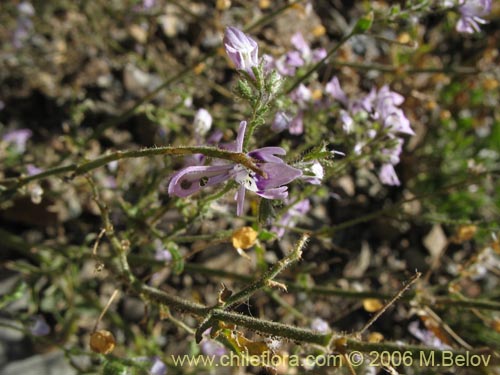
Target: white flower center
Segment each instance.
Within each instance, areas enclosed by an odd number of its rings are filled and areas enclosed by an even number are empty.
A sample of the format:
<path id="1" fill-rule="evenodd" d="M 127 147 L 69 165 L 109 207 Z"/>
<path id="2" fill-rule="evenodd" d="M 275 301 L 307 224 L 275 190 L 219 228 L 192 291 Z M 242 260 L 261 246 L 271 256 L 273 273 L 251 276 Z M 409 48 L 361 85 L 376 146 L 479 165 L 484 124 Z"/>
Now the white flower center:
<path id="1" fill-rule="evenodd" d="M 234 178 L 236 182 L 243 186 L 248 190 L 255 192 L 259 191 L 258 190 L 255 177 L 255 172 L 251 171 L 244 167 L 240 165 L 236 165 L 233 170 L 234 170 Z"/>

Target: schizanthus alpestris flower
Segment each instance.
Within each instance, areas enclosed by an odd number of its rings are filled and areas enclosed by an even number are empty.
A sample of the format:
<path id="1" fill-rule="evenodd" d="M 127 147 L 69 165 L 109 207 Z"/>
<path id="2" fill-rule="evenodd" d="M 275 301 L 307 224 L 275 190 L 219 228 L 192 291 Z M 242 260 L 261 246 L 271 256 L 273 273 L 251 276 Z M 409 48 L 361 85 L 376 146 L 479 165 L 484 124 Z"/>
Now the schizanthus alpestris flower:
<path id="1" fill-rule="evenodd" d="M 225 162 L 220 164 L 205 166 L 189 166 L 175 173 L 171 178 L 168 189 L 169 194 L 180 197 L 186 197 L 195 193 L 206 187 L 215 185 L 232 179 L 241 185 L 236 194 L 237 206 L 237 215 L 243 214 L 245 192 L 249 189 L 265 199 L 285 199 L 288 194 L 287 184 L 294 180 L 302 175 L 302 171 L 288 165 L 276 155 L 285 155 L 286 151 L 279 147 L 264 147 L 248 152 L 247 156 L 254 160 L 258 168 L 264 173 L 263 177 L 239 164 Z M 243 140 L 247 124 L 247 121 L 241 121 L 235 143 L 224 148 L 229 151 L 243 152 Z"/>

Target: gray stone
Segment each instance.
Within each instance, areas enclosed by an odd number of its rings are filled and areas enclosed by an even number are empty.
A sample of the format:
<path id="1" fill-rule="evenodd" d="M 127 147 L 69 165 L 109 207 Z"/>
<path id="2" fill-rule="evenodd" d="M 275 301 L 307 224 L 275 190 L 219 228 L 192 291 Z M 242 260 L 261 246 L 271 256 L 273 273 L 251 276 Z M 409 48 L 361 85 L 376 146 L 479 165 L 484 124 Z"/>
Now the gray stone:
<path id="1" fill-rule="evenodd" d="M 0 374 L 5 375 L 17 375 L 21 374 L 26 375 L 70 375 L 77 374 L 76 370 L 71 367 L 66 360 L 62 351 L 55 351 L 53 352 L 37 355 L 19 361 L 15 361 L 8 364 L 3 368 L 0 368 Z"/>

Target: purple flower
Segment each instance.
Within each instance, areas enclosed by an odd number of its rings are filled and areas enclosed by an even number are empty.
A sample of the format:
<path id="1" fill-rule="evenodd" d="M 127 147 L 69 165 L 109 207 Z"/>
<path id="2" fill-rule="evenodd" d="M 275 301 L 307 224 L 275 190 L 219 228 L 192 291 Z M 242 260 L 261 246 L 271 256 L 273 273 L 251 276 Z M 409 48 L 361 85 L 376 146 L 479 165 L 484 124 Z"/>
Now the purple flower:
<path id="1" fill-rule="evenodd" d="M 487 15 L 491 12 L 492 4 L 492 0 L 464 0 L 460 2 L 459 10 L 461 17 L 456 25 L 456 31 L 464 33 L 470 33 L 479 32 L 480 28 L 479 24 L 484 24 L 488 22 L 482 18 Z"/>
<path id="2" fill-rule="evenodd" d="M 50 327 L 45 320 L 42 315 L 37 315 L 34 319 L 34 320 L 30 327 L 30 331 L 33 336 L 45 336 L 49 334 L 51 329 L 50 328 Z"/>
<path id="3" fill-rule="evenodd" d="M 342 103 L 345 107 L 348 107 L 349 102 L 347 97 L 345 93 L 342 89 L 339 82 L 338 78 L 335 76 L 326 84 L 325 88 L 325 92 L 329 94 L 335 99 Z"/>
<path id="4" fill-rule="evenodd" d="M 162 241 L 158 239 L 155 239 L 154 243 L 155 253 L 155 260 L 160 261 L 167 263 L 171 261 L 172 259 L 172 255 L 170 251 L 166 249 Z"/>
<path id="5" fill-rule="evenodd" d="M 328 333 L 330 330 L 329 324 L 324 320 L 320 318 L 315 318 L 311 323 L 311 329 L 320 333 Z"/>
<path id="6" fill-rule="evenodd" d="M 156 2 L 156 0 L 143 0 L 143 4 L 142 5 L 144 9 L 150 9 L 154 7 Z"/>
<path id="7" fill-rule="evenodd" d="M 327 53 L 324 48 L 312 49 L 309 46 L 301 33 L 297 31 L 291 38 L 291 42 L 294 48 L 295 49 L 290 51 L 276 59 L 266 55 L 267 65 L 268 69 L 276 68 L 281 75 L 288 76 L 295 76 L 297 68 L 310 63 L 315 63 L 326 57 Z"/>
<path id="8" fill-rule="evenodd" d="M 27 140 L 32 136 L 32 131 L 28 129 L 20 129 L 18 130 L 14 130 L 4 134 L 2 138 L 4 142 L 13 145 L 15 149 L 18 153 L 22 153 L 25 151 L 26 147 Z"/>
<path id="9" fill-rule="evenodd" d="M 299 135 L 303 133 L 304 129 L 303 120 L 304 114 L 303 110 L 299 110 L 297 114 L 292 120 L 289 125 L 289 130 L 290 134 L 297 135 Z"/>
<path id="10" fill-rule="evenodd" d="M 379 91 L 373 101 L 374 116 L 381 119 L 384 126 L 391 129 L 395 132 L 404 133 L 411 135 L 415 134 L 413 130 L 411 129 L 409 121 L 406 117 L 403 112 L 398 106 L 404 102 L 404 97 L 398 93 L 390 91 L 389 86 L 383 86 Z"/>
<path id="11" fill-rule="evenodd" d="M 32 176 L 40 173 L 43 172 L 43 169 L 39 168 L 32 164 L 27 164 L 26 166 L 26 170 L 29 176 Z"/>
<path id="12" fill-rule="evenodd" d="M 238 29 L 233 27 L 226 27 L 225 34 L 223 40 L 227 54 L 238 70 L 245 70 L 251 77 L 255 77 L 251 67 L 258 67 L 258 44 L 251 38 L 249 36 Z"/>
<path id="13" fill-rule="evenodd" d="M 275 116 L 273 122 L 271 126 L 271 130 L 277 133 L 278 133 L 288 128 L 290 124 L 291 120 L 288 116 L 284 111 L 278 111 Z"/>
<path id="14" fill-rule="evenodd" d="M 195 193 L 206 187 L 215 185 L 232 179 L 241 185 L 236 194 L 235 199 L 237 203 L 237 214 L 242 215 L 245 193 L 247 189 L 266 199 L 283 199 L 287 197 L 288 193 L 285 185 L 302 175 L 302 171 L 288 165 L 276 155 L 285 155 L 286 151 L 279 147 L 266 147 L 247 152 L 247 156 L 255 160 L 257 167 L 263 171 L 264 177 L 239 164 L 227 163 L 205 166 L 189 166 L 177 172 L 172 176 L 168 189 L 169 194 L 180 197 L 186 197 Z M 235 143 L 225 146 L 226 150 L 243 153 L 243 140 L 246 128 L 247 122 L 241 121 Z"/>
<path id="15" fill-rule="evenodd" d="M 163 361 L 161 361 L 159 357 L 155 357 L 151 368 L 150 369 L 150 375 L 166 375 L 167 373 L 167 367 Z"/>
<path id="16" fill-rule="evenodd" d="M 419 329 L 419 321 L 412 321 L 408 326 L 408 331 L 414 336 L 426 345 L 436 348 L 444 350 L 449 350 L 451 347 L 443 342 L 432 332 L 426 329 Z"/>
<path id="17" fill-rule="evenodd" d="M 292 225 L 297 219 L 304 216 L 310 209 L 310 203 L 308 199 L 305 199 L 298 202 L 294 205 L 290 207 L 288 211 L 282 215 L 281 219 L 278 221 L 278 225 L 272 227 L 271 231 L 275 232 L 278 238 L 281 238 L 285 233 L 285 227 Z"/>
<path id="18" fill-rule="evenodd" d="M 304 65 L 304 61 L 298 51 L 291 51 L 287 53 L 286 52 L 284 63 L 290 67 L 295 71 L 295 68 L 299 67 L 303 65 Z"/>
<path id="19" fill-rule="evenodd" d="M 223 345 L 216 341 L 210 338 L 211 327 L 203 333 L 203 338 L 200 344 L 201 348 L 201 352 L 205 355 L 210 356 L 215 356 L 219 357 L 227 353 L 226 349 Z"/>
<path id="20" fill-rule="evenodd" d="M 383 184 L 395 186 L 399 186 L 400 182 L 396 173 L 393 165 L 391 164 L 383 164 L 381 168 L 380 167 L 379 178 L 380 180 Z"/>

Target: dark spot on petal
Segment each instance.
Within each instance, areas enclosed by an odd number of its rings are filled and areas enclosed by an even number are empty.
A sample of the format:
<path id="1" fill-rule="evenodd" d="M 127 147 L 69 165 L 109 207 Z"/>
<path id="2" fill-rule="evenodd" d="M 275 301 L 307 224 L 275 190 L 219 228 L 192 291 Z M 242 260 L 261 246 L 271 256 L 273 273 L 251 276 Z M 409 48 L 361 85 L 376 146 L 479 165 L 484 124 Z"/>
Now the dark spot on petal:
<path id="1" fill-rule="evenodd" d="M 182 180 L 180 183 L 180 187 L 185 190 L 187 190 L 192 186 L 192 182 L 188 180 Z"/>
<path id="2" fill-rule="evenodd" d="M 206 185 L 208 181 L 208 177 L 205 176 L 203 177 L 199 180 L 199 185 L 202 187 Z"/>

